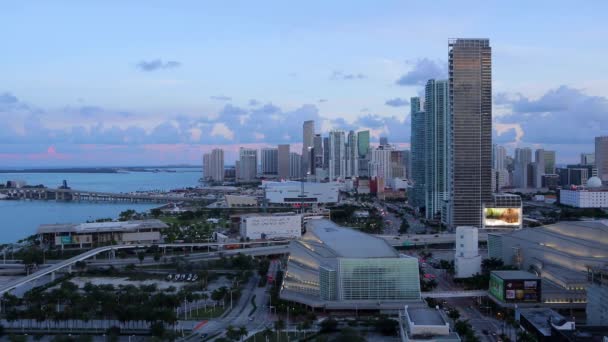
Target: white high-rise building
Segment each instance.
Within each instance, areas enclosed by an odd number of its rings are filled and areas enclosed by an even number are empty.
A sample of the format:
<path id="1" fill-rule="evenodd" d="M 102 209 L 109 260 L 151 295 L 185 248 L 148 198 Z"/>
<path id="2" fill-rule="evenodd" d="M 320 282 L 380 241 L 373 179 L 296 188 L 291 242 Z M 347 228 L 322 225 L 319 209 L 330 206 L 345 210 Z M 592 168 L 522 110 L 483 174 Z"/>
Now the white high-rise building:
<path id="1" fill-rule="evenodd" d="M 342 131 L 331 131 L 329 138 L 330 152 L 329 159 L 329 177 L 330 181 L 338 179 L 344 179 L 346 176 L 346 162 L 345 139 L 345 133 Z"/>
<path id="2" fill-rule="evenodd" d="M 456 228 L 456 237 L 455 268 L 455 278 L 467 278 L 475 275 L 481 272 L 481 256 L 478 249 L 478 228 L 467 226 L 460 226 Z"/>
<path id="3" fill-rule="evenodd" d="M 255 179 L 257 174 L 257 150 L 253 149 L 245 148 L 241 147 L 239 151 L 239 161 L 237 170 L 237 178 L 242 181 L 251 181 Z"/>
<path id="4" fill-rule="evenodd" d="M 204 154 L 203 158 L 205 178 L 212 181 L 221 182 L 224 180 L 224 153 L 222 149 L 213 149 L 210 153 Z"/>
<path id="5" fill-rule="evenodd" d="M 392 179 L 391 155 L 394 150 L 390 145 L 382 145 L 371 149 L 371 153 L 369 165 L 370 176 L 373 177 L 383 178 L 387 182 Z"/>

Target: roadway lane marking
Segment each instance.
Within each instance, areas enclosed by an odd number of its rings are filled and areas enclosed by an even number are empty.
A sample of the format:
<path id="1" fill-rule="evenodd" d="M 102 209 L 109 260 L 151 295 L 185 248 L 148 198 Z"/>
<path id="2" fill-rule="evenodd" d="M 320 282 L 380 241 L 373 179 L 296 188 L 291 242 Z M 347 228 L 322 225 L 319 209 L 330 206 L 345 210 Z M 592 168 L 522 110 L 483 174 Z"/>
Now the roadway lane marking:
<path id="1" fill-rule="evenodd" d="M 195 331 L 199 329 L 208 323 L 208 320 L 203 320 L 205 321 L 202 321 L 196 325 L 193 329 L 193 331 Z"/>

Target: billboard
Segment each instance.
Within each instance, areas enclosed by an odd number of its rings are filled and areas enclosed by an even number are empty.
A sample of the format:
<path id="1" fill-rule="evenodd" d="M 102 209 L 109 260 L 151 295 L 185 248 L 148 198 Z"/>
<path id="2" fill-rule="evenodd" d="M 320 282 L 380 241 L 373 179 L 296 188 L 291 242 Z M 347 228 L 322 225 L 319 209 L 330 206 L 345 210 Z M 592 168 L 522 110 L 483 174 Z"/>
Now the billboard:
<path id="1" fill-rule="evenodd" d="M 512 227 L 514 228 L 521 227 L 522 221 L 522 208 L 484 208 L 484 214 L 483 227 Z"/>
<path id="2" fill-rule="evenodd" d="M 491 274 L 490 285 L 490 293 L 497 299 L 504 302 L 541 302 L 541 283 L 539 279 L 534 279 L 524 280 L 520 279 L 514 280 L 504 280 Z"/>

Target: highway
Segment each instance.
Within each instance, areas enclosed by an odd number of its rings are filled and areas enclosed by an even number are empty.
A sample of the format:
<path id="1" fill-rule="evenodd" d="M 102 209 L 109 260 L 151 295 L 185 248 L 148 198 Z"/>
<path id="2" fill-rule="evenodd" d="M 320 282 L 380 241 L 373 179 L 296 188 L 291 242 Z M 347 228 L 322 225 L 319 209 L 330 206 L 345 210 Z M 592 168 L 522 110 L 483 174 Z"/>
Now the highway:
<path id="1" fill-rule="evenodd" d="M 225 243 L 197 243 L 173 244 L 145 244 L 119 245 L 106 246 L 93 249 L 66 260 L 50 265 L 24 277 L 19 278 L 0 286 L 0 295 L 10 291 L 22 285 L 38 279 L 49 274 L 51 274 L 64 268 L 69 268 L 77 262 L 88 259 L 101 253 L 118 250 L 127 249 L 149 248 L 153 245 L 156 245 L 161 248 L 172 247 L 212 247 L 219 248 L 228 245 L 234 245 L 234 243 L 227 244 Z M 262 244 L 279 244 L 280 246 L 271 246 L 248 248 L 223 250 L 224 255 L 241 253 L 251 255 L 263 255 L 276 254 L 280 251 L 287 248 L 286 241 L 269 241 Z M 259 245 L 259 242 L 250 242 L 248 243 L 239 243 L 239 245 Z M 120 259 L 114 259 L 113 263 L 121 263 Z M 209 254 L 213 253 L 218 257 L 220 252 L 209 252 Z"/>

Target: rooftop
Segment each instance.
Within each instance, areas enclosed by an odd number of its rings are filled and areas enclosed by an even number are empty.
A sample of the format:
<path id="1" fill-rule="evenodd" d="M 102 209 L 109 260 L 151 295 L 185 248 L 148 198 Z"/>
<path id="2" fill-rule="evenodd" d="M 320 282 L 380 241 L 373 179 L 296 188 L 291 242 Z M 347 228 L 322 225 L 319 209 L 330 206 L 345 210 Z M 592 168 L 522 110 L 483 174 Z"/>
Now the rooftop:
<path id="1" fill-rule="evenodd" d="M 429 308 L 416 308 L 408 306 L 406 309 L 411 321 L 417 325 L 445 325 L 446 323 L 440 314 L 437 309 Z"/>
<path id="2" fill-rule="evenodd" d="M 39 226 L 37 230 L 37 234 L 50 233 L 64 233 L 68 232 L 75 233 L 93 233 L 119 231 L 134 231 L 142 229 L 163 229 L 168 227 L 164 222 L 154 219 L 149 220 L 127 221 L 122 221 L 100 222 L 75 224 L 71 223 L 65 224 L 44 224 Z"/>
<path id="3" fill-rule="evenodd" d="M 314 219 L 307 222 L 307 233 L 303 236 L 303 240 L 311 240 L 323 244 L 334 252 L 338 257 L 351 258 L 394 258 L 399 257 L 399 253 L 385 240 L 381 238 L 366 234 L 351 228 L 342 227 L 327 219 Z"/>
<path id="4" fill-rule="evenodd" d="M 504 280 L 508 280 L 529 279 L 539 279 L 541 278 L 532 273 L 524 271 L 516 270 L 505 270 L 501 271 L 493 271 L 490 273 L 499 277 Z"/>
<path id="5" fill-rule="evenodd" d="M 547 308 L 520 308 L 519 311 L 522 316 L 529 322 L 539 331 L 546 336 L 551 336 L 551 326 L 550 321 L 559 326 L 563 325 L 567 321 L 564 317 L 555 311 L 551 309 Z"/>

